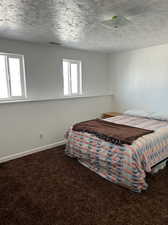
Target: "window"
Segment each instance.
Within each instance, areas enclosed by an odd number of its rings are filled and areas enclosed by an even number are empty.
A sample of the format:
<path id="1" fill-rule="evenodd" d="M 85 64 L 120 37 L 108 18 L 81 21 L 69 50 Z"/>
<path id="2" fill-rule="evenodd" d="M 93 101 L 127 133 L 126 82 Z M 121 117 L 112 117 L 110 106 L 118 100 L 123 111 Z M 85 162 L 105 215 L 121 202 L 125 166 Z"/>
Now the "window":
<path id="1" fill-rule="evenodd" d="M 64 91 L 64 95 L 70 95 L 70 96 L 74 95 L 78 95 L 82 94 L 82 82 L 81 65 L 81 61 L 71 60 L 67 59 L 63 59 L 63 77 Z"/>
<path id="2" fill-rule="evenodd" d="M 25 79 L 24 62 L 24 58 L 22 55 L 18 55 L 5 53 L 0 53 L 0 101 L 3 100 L 15 100 L 25 98 L 26 94 L 25 85 Z"/>

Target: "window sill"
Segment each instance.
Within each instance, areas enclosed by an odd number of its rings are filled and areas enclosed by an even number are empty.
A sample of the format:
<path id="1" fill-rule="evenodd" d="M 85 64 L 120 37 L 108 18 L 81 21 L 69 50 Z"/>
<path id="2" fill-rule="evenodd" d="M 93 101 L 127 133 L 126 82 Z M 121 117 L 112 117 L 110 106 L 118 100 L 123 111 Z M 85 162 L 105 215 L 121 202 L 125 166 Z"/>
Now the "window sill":
<path id="1" fill-rule="evenodd" d="M 37 102 L 50 101 L 65 100 L 71 99 L 71 100 L 73 99 L 88 98 L 100 97 L 107 96 L 111 96 L 114 94 L 110 93 L 109 94 L 105 94 L 89 95 L 85 95 L 69 96 L 65 96 L 59 97 L 52 99 L 30 99 L 26 98 L 28 99 L 11 100 L 6 100 L 0 101 L 0 104 L 17 103 L 21 103 L 32 102 Z"/>

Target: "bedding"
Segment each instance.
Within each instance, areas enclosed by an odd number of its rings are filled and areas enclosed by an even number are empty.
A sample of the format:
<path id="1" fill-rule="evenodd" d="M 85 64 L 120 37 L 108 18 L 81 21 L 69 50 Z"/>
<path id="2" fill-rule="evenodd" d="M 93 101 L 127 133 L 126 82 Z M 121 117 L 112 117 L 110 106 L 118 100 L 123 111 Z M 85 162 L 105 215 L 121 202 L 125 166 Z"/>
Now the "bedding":
<path id="1" fill-rule="evenodd" d="M 136 140 L 130 145 L 125 144 L 122 146 L 116 145 L 101 139 L 92 134 L 85 132 L 81 132 L 75 131 L 71 128 L 67 131 L 66 136 L 67 142 L 65 152 L 68 156 L 77 158 L 81 164 L 87 167 L 101 176 L 112 182 L 126 187 L 136 192 L 140 192 L 147 189 L 148 185 L 145 180 L 146 172 L 150 173 L 152 171 L 152 167 L 161 161 L 168 157 L 168 121 L 163 121 L 146 118 L 127 115 L 123 115 L 105 119 L 105 121 L 132 126 L 145 129 L 155 130 L 155 132 L 141 137 Z"/>
<path id="2" fill-rule="evenodd" d="M 106 141 L 111 142 L 111 143 L 120 145 L 125 144 L 132 144 L 133 141 L 142 136 L 154 132 L 151 130 L 149 130 L 120 124 L 114 123 L 108 121 L 97 119 L 93 119 L 95 120 L 91 120 L 78 123 L 74 125 L 72 129 L 75 131 L 83 132 L 87 132 L 88 133 L 93 134 L 97 137 Z"/>
<path id="3" fill-rule="evenodd" d="M 168 113 L 166 112 L 167 113 L 161 112 L 148 112 L 143 110 L 131 109 L 133 110 L 128 110 L 124 112 L 124 114 L 132 116 L 137 116 L 141 117 L 150 118 L 157 120 L 163 120 L 168 121 Z"/>
<path id="4" fill-rule="evenodd" d="M 162 113 L 154 112 L 152 113 L 151 114 L 151 118 L 159 120 L 163 120 L 168 121 L 168 114 L 166 113 Z"/>
<path id="5" fill-rule="evenodd" d="M 151 113 L 143 110 L 135 109 L 131 109 L 126 111 L 123 113 L 127 115 L 134 116 L 147 117 L 147 118 L 150 117 Z"/>

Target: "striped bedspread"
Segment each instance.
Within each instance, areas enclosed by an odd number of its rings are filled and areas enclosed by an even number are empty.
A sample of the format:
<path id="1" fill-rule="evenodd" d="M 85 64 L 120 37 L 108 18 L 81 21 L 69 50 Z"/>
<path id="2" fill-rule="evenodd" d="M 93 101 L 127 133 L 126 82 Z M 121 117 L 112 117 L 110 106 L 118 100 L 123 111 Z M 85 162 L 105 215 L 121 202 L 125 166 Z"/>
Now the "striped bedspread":
<path id="1" fill-rule="evenodd" d="M 65 153 L 70 156 L 78 158 L 79 162 L 93 171 L 112 182 L 119 184 L 128 188 L 136 192 L 140 192 L 143 190 L 147 189 L 148 186 L 145 180 L 146 172 L 151 172 L 151 168 L 158 163 L 168 157 L 168 121 L 162 121 L 150 119 L 140 117 L 136 117 L 125 115 L 121 115 L 123 116 L 112 117 L 104 120 L 116 123 L 152 130 L 155 130 L 155 132 L 144 136 L 139 138 L 130 145 L 118 146 L 100 139 L 95 136 L 91 134 L 74 131 L 70 128 L 66 134 L 67 143 Z"/>

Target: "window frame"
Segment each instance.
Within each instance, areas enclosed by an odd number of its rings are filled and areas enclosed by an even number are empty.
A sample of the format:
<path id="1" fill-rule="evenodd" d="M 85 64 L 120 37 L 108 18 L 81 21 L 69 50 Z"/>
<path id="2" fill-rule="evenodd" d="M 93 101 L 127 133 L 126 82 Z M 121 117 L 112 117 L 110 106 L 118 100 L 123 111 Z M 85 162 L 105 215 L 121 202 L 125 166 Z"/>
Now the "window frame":
<path id="1" fill-rule="evenodd" d="M 81 96 L 82 94 L 82 61 L 80 60 L 70 59 L 64 58 L 62 59 L 62 63 L 63 79 L 63 96 L 67 97 L 71 96 L 73 97 L 77 96 Z M 78 71 L 77 78 L 78 76 L 77 84 L 78 82 L 77 86 L 77 90 L 78 89 L 77 93 L 72 93 L 72 87 L 71 70 L 71 64 L 77 64 L 77 69 L 78 67 L 77 73 Z M 64 75 L 63 62 L 67 62 L 68 64 L 68 94 L 65 94 L 64 91 Z"/>
<path id="2" fill-rule="evenodd" d="M 0 98 L 0 102 L 7 101 L 23 100 L 27 98 L 26 80 L 25 69 L 25 64 L 24 55 L 20 54 L 10 53 L 0 52 L 0 56 L 1 55 L 5 56 L 5 61 L 6 75 L 7 85 L 8 97 L 6 98 Z M 10 57 L 19 59 L 20 63 L 20 75 L 21 85 L 22 95 L 20 96 L 12 96 L 11 93 L 12 92 L 11 83 L 10 71 L 9 64 L 9 59 Z"/>

